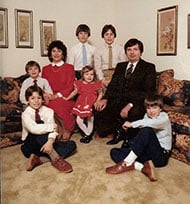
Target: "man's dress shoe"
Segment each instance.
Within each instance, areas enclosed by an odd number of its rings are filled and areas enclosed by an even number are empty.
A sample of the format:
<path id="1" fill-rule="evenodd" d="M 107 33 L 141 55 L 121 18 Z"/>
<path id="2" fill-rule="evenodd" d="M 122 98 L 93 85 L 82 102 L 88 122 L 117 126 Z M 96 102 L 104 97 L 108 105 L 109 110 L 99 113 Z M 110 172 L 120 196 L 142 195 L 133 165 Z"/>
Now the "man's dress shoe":
<path id="1" fill-rule="evenodd" d="M 107 142 L 106 144 L 111 145 L 117 144 L 119 142 L 125 139 L 125 132 L 122 130 L 117 130 L 117 135 L 115 135 L 113 139 Z"/>

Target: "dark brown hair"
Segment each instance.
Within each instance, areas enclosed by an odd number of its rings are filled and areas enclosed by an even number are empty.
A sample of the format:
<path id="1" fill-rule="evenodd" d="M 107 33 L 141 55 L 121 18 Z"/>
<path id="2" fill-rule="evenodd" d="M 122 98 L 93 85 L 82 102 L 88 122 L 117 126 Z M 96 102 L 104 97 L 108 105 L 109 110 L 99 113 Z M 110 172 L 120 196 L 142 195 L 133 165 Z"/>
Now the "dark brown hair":
<path id="1" fill-rule="evenodd" d="M 52 57 L 52 53 L 51 53 L 54 47 L 55 48 L 62 50 L 63 58 L 61 59 L 65 62 L 66 61 L 67 53 L 67 49 L 65 45 L 64 45 L 62 41 L 58 40 L 54 40 L 56 41 L 53 41 L 49 44 L 48 49 L 48 57 L 51 63 L 53 61 Z"/>
<path id="2" fill-rule="evenodd" d="M 84 32 L 88 33 L 89 38 L 91 34 L 90 32 L 90 28 L 85 24 L 82 24 L 78 25 L 78 26 L 76 30 L 76 35 L 77 37 L 80 32 Z"/>
<path id="3" fill-rule="evenodd" d="M 109 30 L 111 30 L 114 35 L 115 39 L 116 37 L 116 30 L 114 26 L 110 24 L 106 25 L 102 28 L 101 37 L 104 38 L 104 34 Z"/>
<path id="4" fill-rule="evenodd" d="M 35 66 L 38 67 L 40 73 L 41 71 L 41 69 L 39 63 L 35 62 L 37 61 L 32 61 L 32 59 L 30 62 L 29 60 L 25 66 L 25 70 L 28 74 L 28 69 L 31 67 Z"/>
<path id="5" fill-rule="evenodd" d="M 133 38 L 129 40 L 125 43 L 124 48 L 125 54 L 128 47 L 131 47 L 135 45 L 138 44 L 141 54 L 142 54 L 144 50 L 143 43 L 139 40 L 135 38 Z"/>
<path id="6" fill-rule="evenodd" d="M 38 86 L 34 85 L 29 87 L 28 87 L 25 93 L 25 97 L 26 101 L 28 101 L 30 96 L 32 96 L 33 93 L 36 92 L 40 95 L 39 96 L 43 97 L 42 98 L 43 101 L 44 99 L 43 94 L 43 90 Z"/>
<path id="7" fill-rule="evenodd" d="M 161 95 L 157 94 L 153 94 L 148 96 L 147 96 L 144 101 L 144 104 L 145 108 L 152 106 L 158 106 L 162 109 L 164 104 L 163 103 L 163 99 Z"/>

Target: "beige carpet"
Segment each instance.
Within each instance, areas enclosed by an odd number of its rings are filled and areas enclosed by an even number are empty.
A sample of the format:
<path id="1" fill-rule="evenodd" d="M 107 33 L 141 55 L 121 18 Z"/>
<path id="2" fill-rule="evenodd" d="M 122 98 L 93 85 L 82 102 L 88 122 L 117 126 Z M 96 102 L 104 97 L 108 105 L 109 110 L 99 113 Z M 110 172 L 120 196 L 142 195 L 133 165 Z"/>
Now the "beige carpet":
<path id="1" fill-rule="evenodd" d="M 79 142 L 80 136 L 76 134 L 71 137 L 77 142 L 78 148 L 77 153 L 67 159 L 73 166 L 74 171 L 69 174 L 60 173 L 48 163 L 45 164 L 38 167 L 31 172 L 25 171 L 27 160 L 20 151 L 20 145 L 7 148 L 1 150 L 1 203 L 4 204 L 85 204 L 168 204 L 190 204 L 190 166 L 171 158 L 167 167 L 156 169 L 158 174 L 158 182 L 151 183 L 142 173 L 135 171 L 128 172 L 118 175 L 109 175 L 105 173 L 105 168 L 113 164 L 109 156 L 109 150 L 114 146 L 109 146 L 105 144 L 108 139 L 95 139 L 89 144 L 82 144 Z M 121 144 L 115 145 L 120 146 Z"/>

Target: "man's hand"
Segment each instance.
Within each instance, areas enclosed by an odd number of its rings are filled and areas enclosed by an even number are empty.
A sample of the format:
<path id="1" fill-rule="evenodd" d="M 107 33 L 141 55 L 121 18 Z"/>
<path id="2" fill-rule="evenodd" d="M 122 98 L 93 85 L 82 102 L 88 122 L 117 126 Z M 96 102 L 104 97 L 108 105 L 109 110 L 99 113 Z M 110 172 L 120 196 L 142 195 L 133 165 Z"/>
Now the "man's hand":
<path id="1" fill-rule="evenodd" d="M 94 104 L 95 109 L 98 111 L 102 111 L 107 105 L 107 99 L 103 99 L 98 101 Z"/>

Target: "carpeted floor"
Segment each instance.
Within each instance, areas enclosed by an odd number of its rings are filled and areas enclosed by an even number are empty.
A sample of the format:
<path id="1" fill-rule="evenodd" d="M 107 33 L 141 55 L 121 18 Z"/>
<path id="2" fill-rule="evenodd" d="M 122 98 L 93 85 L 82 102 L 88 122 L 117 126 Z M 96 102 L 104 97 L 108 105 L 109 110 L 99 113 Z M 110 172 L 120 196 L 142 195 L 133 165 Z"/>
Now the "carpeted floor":
<path id="1" fill-rule="evenodd" d="M 118 175 L 110 175 L 105 173 L 105 168 L 113 164 L 109 156 L 109 152 L 112 147 L 105 144 L 108 139 L 95 139 L 89 144 L 82 144 L 79 142 L 80 136 L 76 134 L 71 137 L 76 141 L 78 146 L 78 151 L 74 155 L 67 159 L 72 164 L 74 171 L 68 174 L 60 173 L 48 163 L 35 168 L 32 172 L 28 172 L 24 169 L 28 160 L 24 157 L 20 151 L 20 145 L 13 146 L 8 148 L 1 149 L 1 203 L 4 204 L 74 204 L 188 204 L 190 199 L 190 167 L 184 163 L 171 158 L 167 167 L 156 169 L 158 176 L 158 181 L 151 183 L 142 173 L 135 171 L 128 172 Z M 122 144 L 118 144 L 114 146 L 119 146 Z"/>

